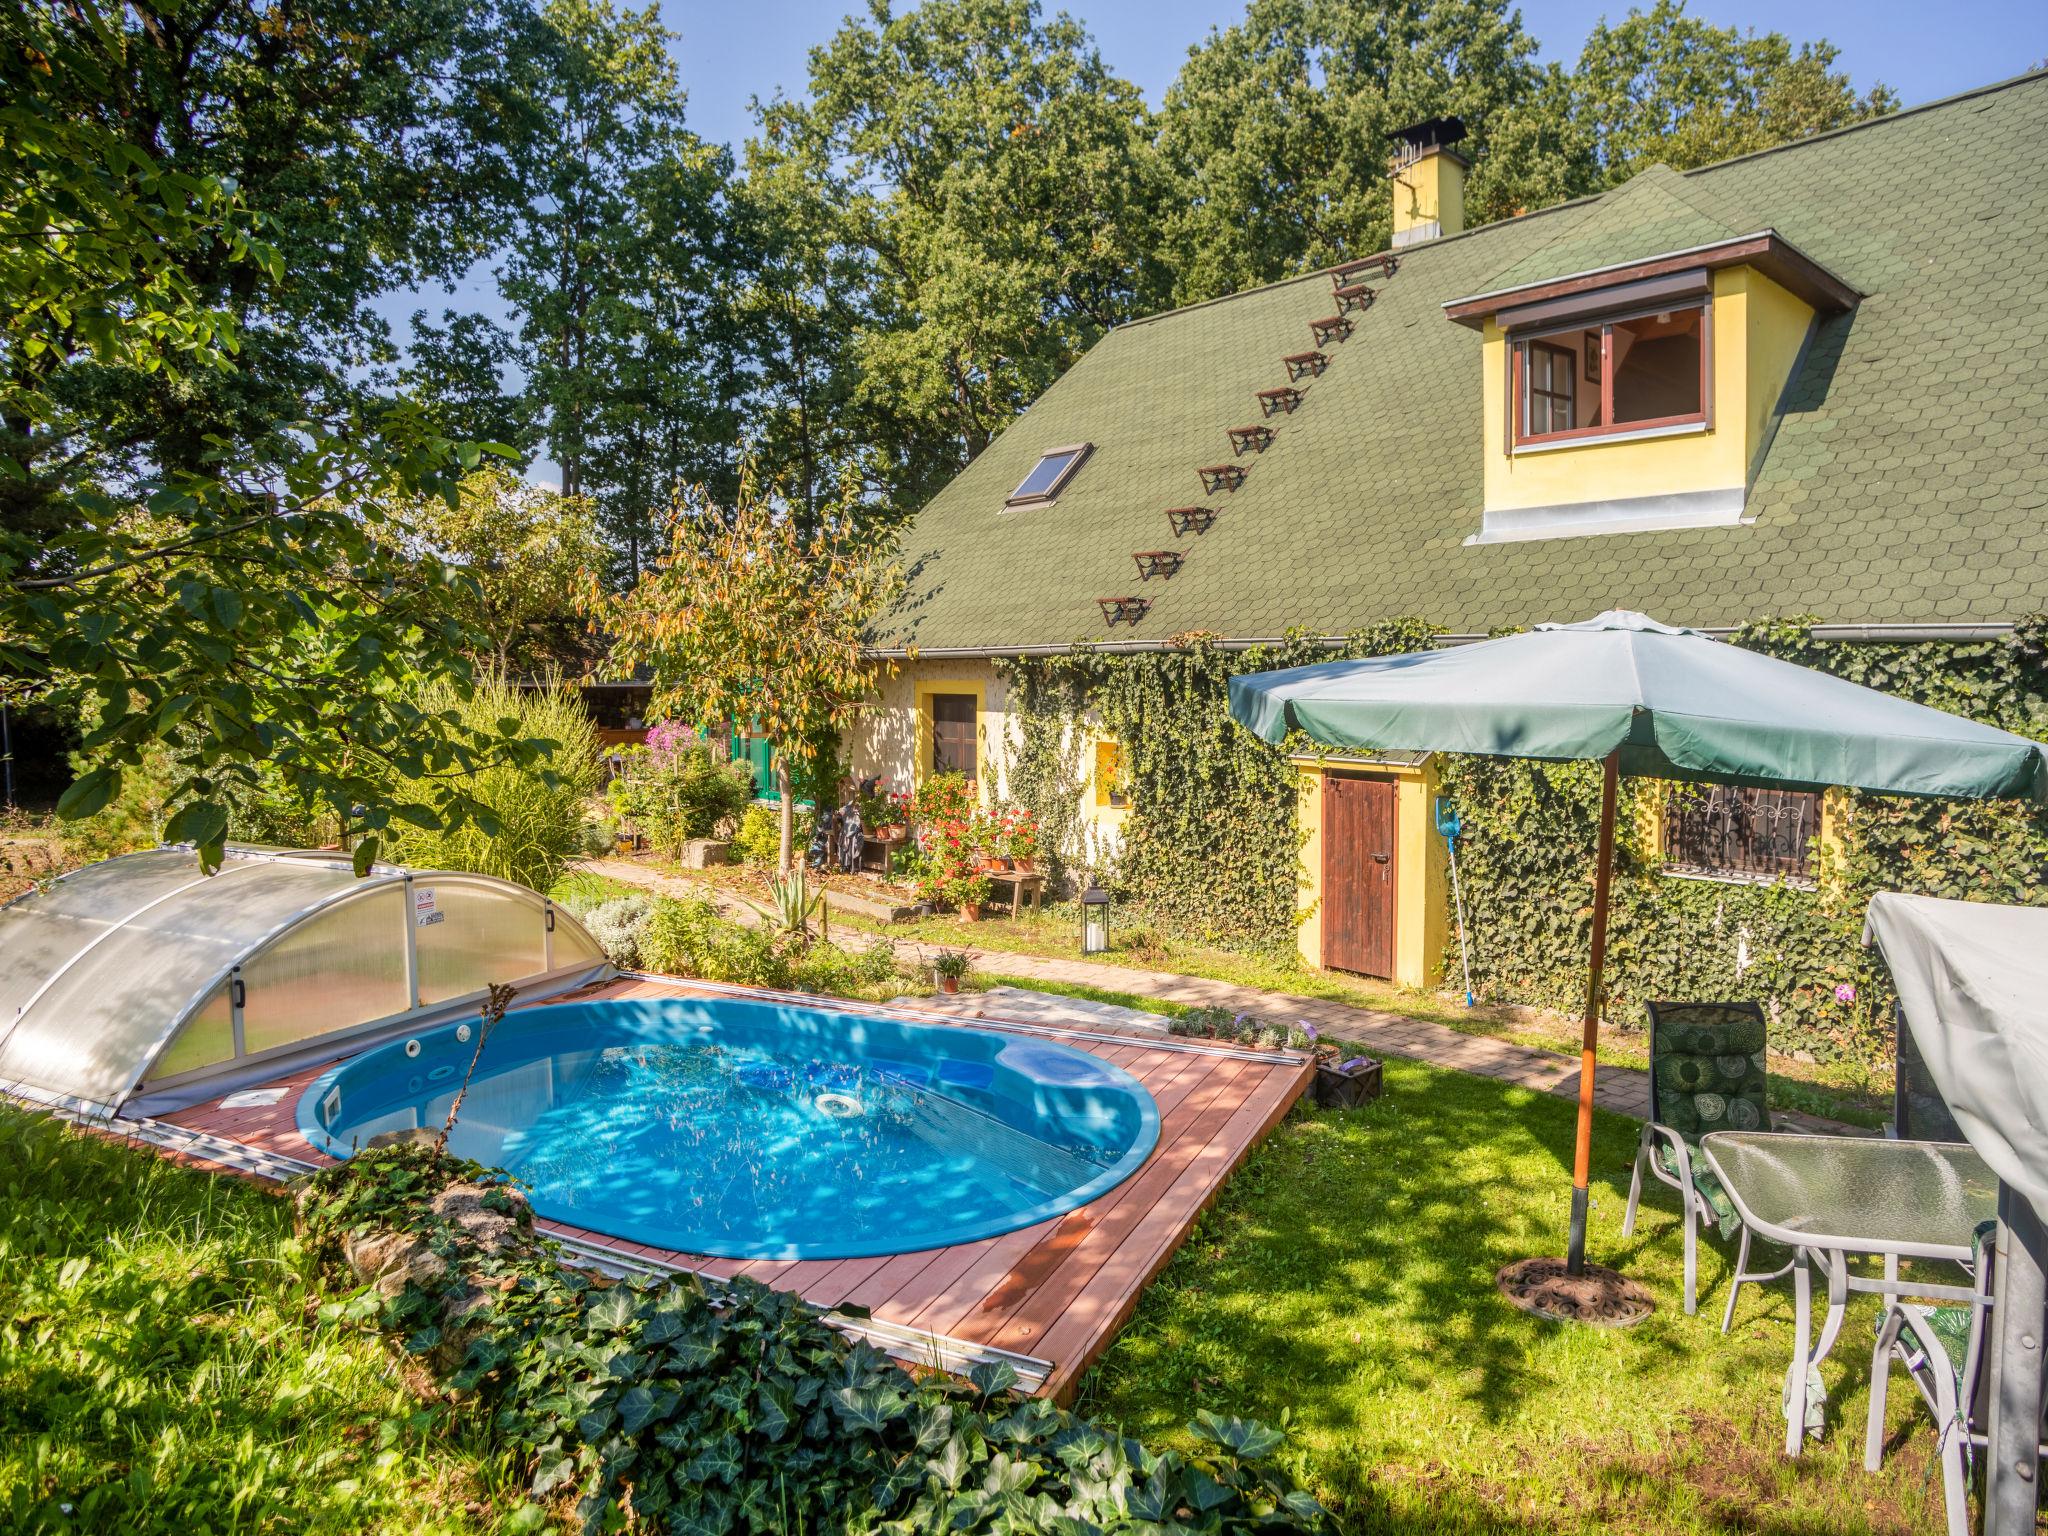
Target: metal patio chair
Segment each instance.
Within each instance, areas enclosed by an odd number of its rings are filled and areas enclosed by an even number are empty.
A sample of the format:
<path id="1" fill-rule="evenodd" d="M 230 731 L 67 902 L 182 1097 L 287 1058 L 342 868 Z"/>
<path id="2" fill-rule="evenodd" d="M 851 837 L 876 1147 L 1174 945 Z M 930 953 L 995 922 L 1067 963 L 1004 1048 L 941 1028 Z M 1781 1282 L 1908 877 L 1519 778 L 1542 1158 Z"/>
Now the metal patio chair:
<path id="1" fill-rule="evenodd" d="M 1985 1345 L 1990 1312 L 1996 1221 L 1981 1222 L 1975 1233 L 1974 1298 L 1969 1304 L 1930 1306 L 1895 1300 L 1883 1315 L 1873 1356 L 1865 1455 L 1866 1471 L 1880 1470 L 1891 1361 L 1901 1362 L 1935 1418 L 1949 1536 L 1969 1536 L 1968 1487 L 1973 1453 L 1987 1445 L 1989 1371 L 1985 1369 Z"/>
<path id="2" fill-rule="evenodd" d="M 1640 1136 L 1622 1232 L 1632 1236 L 1645 1172 L 1680 1192 L 1683 1215 L 1685 1312 L 1696 1313 L 1697 1231 L 1703 1221 L 1725 1238 L 1741 1234 L 1722 1325 L 1724 1334 L 1730 1329 L 1740 1286 L 1784 1276 L 1791 1265 L 1764 1272 L 1747 1271 L 1751 1236 L 1717 1178 L 1698 1155 L 1699 1136 L 1718 1130 L 1772 1130 L 1767 1100 L 1766 1020 L 1757 1003 L 1648 1002 L 1651 1112 Z"/>

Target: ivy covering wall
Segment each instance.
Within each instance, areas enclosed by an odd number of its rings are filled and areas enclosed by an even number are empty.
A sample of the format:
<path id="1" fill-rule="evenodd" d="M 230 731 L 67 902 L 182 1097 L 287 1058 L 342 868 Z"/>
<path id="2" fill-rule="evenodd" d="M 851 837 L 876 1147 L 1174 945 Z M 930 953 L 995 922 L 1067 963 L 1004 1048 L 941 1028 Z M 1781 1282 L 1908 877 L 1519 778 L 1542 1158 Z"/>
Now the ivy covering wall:
<path id="1" fill-rule="evenodd" d="M 1086 653 L 1006 664 L 1012 687 L 1011 797 L 1036 811 L 1065 863 L 1105 877 L 1146 920 L 1175 933 L 1233 948 L 1291 953 L 1300 871 L 1294 776 L 1284 754 L 1257 741 L 1228 718 L 1227 679 L 1231 674 L 1420 648 L 1433 630 L 1406 619 L 1358 633 L 1337 653 L 1302 638 L 1249 651 L 1222 651 L 1201 634 L 1164 653 L 1112 656 Z M 1884 888 L 2001 902 L 2048 903 L 2048 814 L 2034 806 L 1948 804 L 1849 794 L 1841 798 L 1838 847 L 1821 851 L 1815 889 L 1665 877 L 1636 813 L 1662 786 L 1625 781 L 1609 954 L 1609 1019 L 1639 1026 L 1644 999 L 1667 996 L 1759 998 L 1771 1016 L 1774 1049 L 1881 1070 L 1891 1061 L 1891 992 L 1876 955 L 1859 942 L 1868 897 Z M 1466 830 L 1459 847 L 1475 986 L 1484 998 L 1575 1010 L 1583 1004 L 1599 767 L 1455 758 L 1444 763 L 1444 790 L 1458 802 Z M 1744 628 L 1733 642 L 2034 737 L 2048 738 L 2048 618 L 2032 618 L 2007 635 L 1975 643 L 1851 643 L 1814 641 L 1805 621 L 1763 621 Z M 1133 806 L 1116 868 L 1105 868 L 1084 844 L 1078 807 L 1089 766 L 1081 754 L 1097 727 L 1122 742 Z"/>
<path id="2" fill-rule="evenodd" d="M 1170 651 L 1130 655 L 1074 654 L 1006 663 L 1014 728 L 1008 795 L 1034 812 L 1066 864 L 1085 863 L 1148 921 L 1179 934 L 1232 949 L 1292 950 L 1299 871 L 1294 774 L 1285 757 L 1238 726 L 1228 713 L 1227 680 L 1230 675 L 1421 648 L 1436 630 L 1419 620 L 1397 620 L 1352 634 L 1336 652 L 1303 636 L 1248 650 L 1219 650 L 1212 635 L 1189 634 Z M 1083 752 L 1096 729 L 1120 742 L 1132 803 L 1114 868 L 1092 856 L 1076 825 L 1080 789 L 1089 771 Z"/>
<path id="3" fill-rule="evenodd" d="M 1657 848 L 1642 846 L 1642 804 L 1663 786 L 1625 780 L 1608 955 L 1608 1019 L 1639 1027 L 1644 1000 L 1665 997 L 1757 999 L 1769 1013 L 1774 1050 L 1882 1071 L 1891 1064 L 1893 996 L 1879 956 L 1860 942 L 1869 897 L 1882 889 L 2019 904 L 2048 903 L 2048 815 L 2039 806 L 1924 801 L 1850 793 L 1841 797 L 1837 845 L 1818 851 L 1815 889 L 1680 879 L 1661 874 Z M 1544 766 L 1466 758 L 1446 762 L 1443 784 L 1459 803 L 1466 833 L 1459 846 L 1475 981 L 1482 995 L 1575 1011 L 1583 1005 L 1599 780 L 1598 765 Z M 1854 643 L 1815 641 L 1804 622 L 1760 621 L 1732 638 L 1738 644 L 2029 736 L 2048 739 L 2048 620 L 2037 616 L 1999 638 L 1971 643 Z"/>

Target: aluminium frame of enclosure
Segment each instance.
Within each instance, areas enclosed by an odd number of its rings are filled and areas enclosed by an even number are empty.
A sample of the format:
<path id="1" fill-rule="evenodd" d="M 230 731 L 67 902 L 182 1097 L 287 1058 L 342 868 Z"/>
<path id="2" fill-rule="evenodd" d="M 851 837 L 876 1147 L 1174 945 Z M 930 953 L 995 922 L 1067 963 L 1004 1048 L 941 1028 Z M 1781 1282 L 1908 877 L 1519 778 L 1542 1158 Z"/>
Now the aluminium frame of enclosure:
<path id="1" fill-rule="evenodd" d="M 357 878 L 347 856 L 320 850 L 276 850 L 230 845 L 223 866 L 211 876 L 199 872 L 104 921 L 104 929 L 65 957 L 16 1008 L 15 1018 L 0 1022 L 0 1052 L 36 1004 L 100 946 L 155 910 L 215 881 L 286 863 L 319 867 L 351 877 L 346 885 L 299 900 L 237 946 L 232 956 L 191 987 L 183 1003 L 135 1052 L 120 1089 L 98 1100 L 16 1079 L 0 1086 L 14 1096 L 98 1114 L 149 1113 L 192 1102 L 367 1044 L 381 1037 L 430 1025 L 474 1008 L 487 989 L 478 987 L 423 1003 L 414 892 L 420 886 L 473 889 L 528 909 L 539 922 L 540 970 L 509 978 L 528 996 L 549 996 L 610 974 L 601 945 L 547 897 L 524 886 L 469 872 L 415 870 L 379 863 Z M 398 895 L 404 957 L 404 1008 L 251 1052 L 246 1051 L 244 970 L 308 925 L 390 889 Z M 228 1002 L 231 1054 L 222 1059 L 154 1078 L 150 1072 L 188 1025 L 224 993 Z M 88 869 L 169 852 L 194 852 L 188 845 L 169 845 L 101 861 Z M 572 959 L 559 958 L 556 937 L 560 930 L 577 936 L 566 948 Z"/>

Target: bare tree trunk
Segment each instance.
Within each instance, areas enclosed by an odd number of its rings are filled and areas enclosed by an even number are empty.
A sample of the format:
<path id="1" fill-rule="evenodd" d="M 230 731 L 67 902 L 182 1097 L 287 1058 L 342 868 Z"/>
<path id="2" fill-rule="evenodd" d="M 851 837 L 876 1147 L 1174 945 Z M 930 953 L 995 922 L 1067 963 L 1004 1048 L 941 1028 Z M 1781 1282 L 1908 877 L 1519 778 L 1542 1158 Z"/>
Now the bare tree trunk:
<path id="1" fill-rule="evenodd" d="M 777 750 L 775 762 L 775 774 L 780 800 L 780 831 L 778 872 L 786 877 L 793 869 L 794 813 L 792 780 L 786 758 Z"/>

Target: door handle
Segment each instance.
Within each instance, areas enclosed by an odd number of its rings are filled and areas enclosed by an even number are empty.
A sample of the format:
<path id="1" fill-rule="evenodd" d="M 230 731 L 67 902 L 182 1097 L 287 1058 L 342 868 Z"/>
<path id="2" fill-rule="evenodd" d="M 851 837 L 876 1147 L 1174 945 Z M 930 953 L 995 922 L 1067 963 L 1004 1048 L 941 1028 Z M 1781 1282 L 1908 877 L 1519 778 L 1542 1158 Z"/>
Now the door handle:
<path id="1" fill-rule="evenodd" d="M 1385 853 L 1376 853 L 1372 855 L 1374 863 L 1384 864 L 1389 861 L 1389 855 Z"/>

